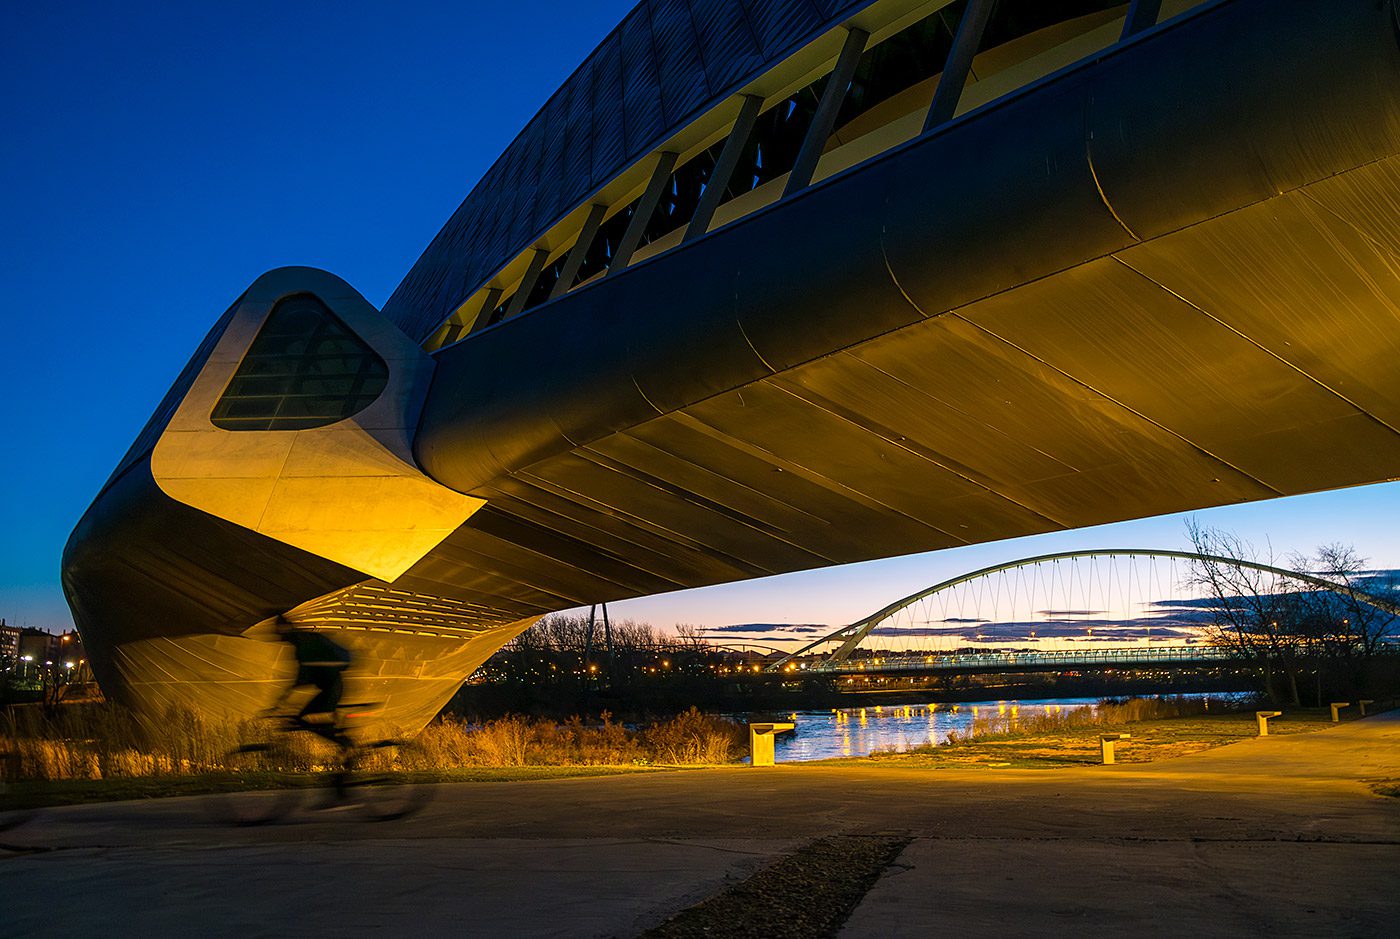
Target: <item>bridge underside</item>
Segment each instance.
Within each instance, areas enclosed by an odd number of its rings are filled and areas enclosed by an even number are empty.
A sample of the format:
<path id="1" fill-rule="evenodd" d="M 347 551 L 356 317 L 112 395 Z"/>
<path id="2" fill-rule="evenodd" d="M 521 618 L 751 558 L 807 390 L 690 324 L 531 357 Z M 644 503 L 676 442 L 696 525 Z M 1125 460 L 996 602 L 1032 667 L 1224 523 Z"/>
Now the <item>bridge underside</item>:
<path id="1" fill-rule="evenodd" d="M 394 347 L 389 375 L 418 368 L 421 414 L 404 404 L 391 425 L 360 428 L 389 442 L 355 457 L 382 468 L 425 517 L 454 519 L 432 549 L 412 555 L 425 525 L 398 524 L 396 568 L 360 540 L 352 553 L 321 552 L 302 518 L 271 534 L 227 521 L 230 500 L 199 478 L 200 508 L 153 473 L 148 436 L 76 530 L 65 559 L 65 588 L 108 676 L 119 675 L 118 647 L 176 636 L 186 663 L 205 659 L 201 636 L 241 636 L 280 612 L 319 610 L 314 625 L 438 636 L 469 667 L 535 617 L 561 608 L 790 571 L 1392 479 L 1400 463 L 1400 52 L 1389 8 L 1369 1 L 1236 0 L 1141 37 L 694 241 L 575 290 L 440 351 L 433 359 Z M 375 653 L 407 680 L 430 679 L 416 706 L 427 715 L 446 687 L 401 649 Z M 349 540 L 360 516 L 326 494 L 329 476 L 300 491 L 340 519 L 333 538 Z M 440 605 L 444 631 L 402 615 L 412 602 Z M 335 310 L 363 338 L 379 330 L 369 314 Z M 335 607 L 351 590 L 392 591 L 373 603 Z M 152 421 L 161 436 L 187 381 Z M 127 671 L 149 676 L 162 665 L 144 660 Z M 383 514 L 375 496 L 359 515 Z"/>
<path id="2" fill-rule="evenodd" d="M 519 616 L 592 601 L 1392 479 L 1400 472 L 1400 308 L 1400 161 L 1391 158 L 1000 293 L 595 440 L 472 490 L 488 504 L 409 575 L 436 590 L 467 590 Z"/>
<path id="3" fill-rule="evenodd" d="M 583 288 L 443 351 L 415 451 L 431 476 L 487 505 L 407 574 L 415 589 L 469 595 L 513 618 L 569 606 L 821 566 L 1393 479 L 1400 467 L 1400 62 L 1389 12 L 1367 4 L 1261 3 L 1240 0 L 1155 35 L 686 246 Z"/>

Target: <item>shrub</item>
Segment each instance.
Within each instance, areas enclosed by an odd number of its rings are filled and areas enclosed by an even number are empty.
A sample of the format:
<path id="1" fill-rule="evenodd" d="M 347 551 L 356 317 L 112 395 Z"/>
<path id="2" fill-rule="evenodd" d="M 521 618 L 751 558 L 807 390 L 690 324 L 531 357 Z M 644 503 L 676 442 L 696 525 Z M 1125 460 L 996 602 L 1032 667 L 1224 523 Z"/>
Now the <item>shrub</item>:
<path id="1" fill-rule="evenodd" d="M 742 754 L 745 743 L 742 730 L 737 724 L 726 719 L 701 713 L 697 708 L 693 707 L 666 723 L 655 725 L 643 733 L 643 741 L 655 762 L 674 764 L 719 764 L 733 762 Z"/>

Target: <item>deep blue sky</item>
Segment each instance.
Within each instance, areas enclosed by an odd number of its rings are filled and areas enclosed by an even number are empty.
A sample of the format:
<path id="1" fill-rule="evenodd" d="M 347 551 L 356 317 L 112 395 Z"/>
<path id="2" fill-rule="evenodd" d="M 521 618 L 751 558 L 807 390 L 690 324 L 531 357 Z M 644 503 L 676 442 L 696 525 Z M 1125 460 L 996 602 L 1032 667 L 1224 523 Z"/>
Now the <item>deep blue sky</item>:
<path id="1" fill-rule="evenodd" d="M 589 0 L 585 3 L 517 1 L 500 3 L 10 4 L 0 36 L 0 180 L 0 346 L 3 350 L 3 455 L 0 459 L 0 615 L 14 622 L 61 626 L 71 622 L 57 585 L 59 556 L 67 534 L 211 323 L 259 273 L 279 265 L 310 264 L 338 273 L 379 306 L 474 183 L 549 95 L 632 5 L 632 0 Z M 1180 544 L 1182 522 L 1172 519 L 754 582 L 621 605 L 618 611 L 660 622 L 847 621 L 890 598 L 962 568 L 1059 547 L 1115 543 Z M 1338 539 L 1352 542 L 1384 566 L 1400 566 L 1392 522 L 1400 508 L 1400 488 L 1389 486 L 1203 514 L 1202 518 L 1295 548 Z"/>

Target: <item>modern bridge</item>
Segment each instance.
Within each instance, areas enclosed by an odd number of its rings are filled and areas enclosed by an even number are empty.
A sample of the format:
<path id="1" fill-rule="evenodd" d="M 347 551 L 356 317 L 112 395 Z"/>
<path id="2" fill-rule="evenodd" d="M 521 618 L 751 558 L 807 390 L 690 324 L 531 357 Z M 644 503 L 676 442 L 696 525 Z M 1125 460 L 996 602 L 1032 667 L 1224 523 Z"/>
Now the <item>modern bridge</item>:
<path id="1" fill-rule="evenodd" d="M 543 614 L 582 605 L 823 566 L 1392 479 L 1400 474 L 1400 60 L 1395 3 L 1357 0 L 668 0 L 639 4 L 545 104 L 447 222 L 380 311 L 330 273 L 289 267 L 263 275 L 219 318 L 75 529 L 64 555 L 63 584 L 100 681 L 111 694 L 157 716 L 174 704 L 222 717 L 254 713 L 286 682 L 289 652 L 270 635 L 275 618 L 336 633 L 360 659 L 360 689 L 404 726 L 425 722 L 483 659 Z"/>
<path id="2" fill-rule="evenodd" d="M 1371 607 L 1379 617 L 1373 625 L 1388 652 L 1400 636 L 1400 598 L 1392 588 L 1373 591 L 1364 575 L 1344 581 L 1248 559 L 1166 549 L 1104 548 L 1040 555 L 1004 562 L 949 578 L 899 599 L 849 625 L 834 630 L 769 663 L 764 671 L 777 677 L 983 673 L 1150 668 L 1192 668 L 1243 662 L 1239 649 L 1212 643 L 1200 630 L 1211 621 L 1221 605 L 1237 599 L 1213 596 L 1182 600 L 1191 580 L 1199 581 L 1207 568 L 1240 570 L 1266 576 L 1254 584 L 1262 596 L 1297 589 L 1336 595 L 1354 607 Z M 1002 632 L 1001 642 L 1014 648 L 939 649 L 940 642 L 966 643 L 966 630 Z M 1067 626 L 1073 648 L 1035 648 L 1036 632 Z M 1166 562 L 1170 569 L 1159 573 L 1142 566 Z M 1047 605 L 1060 607 L 1059 611 L 1035 609 Z M 1094 642 L 1094 628 L 1104 637 Z"/>

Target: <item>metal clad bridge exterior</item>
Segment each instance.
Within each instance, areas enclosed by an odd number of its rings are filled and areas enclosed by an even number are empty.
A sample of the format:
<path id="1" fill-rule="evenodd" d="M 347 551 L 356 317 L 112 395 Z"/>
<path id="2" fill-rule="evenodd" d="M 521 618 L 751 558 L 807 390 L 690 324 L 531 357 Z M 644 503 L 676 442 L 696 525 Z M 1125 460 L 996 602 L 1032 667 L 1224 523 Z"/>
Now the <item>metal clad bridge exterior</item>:
<path id="1" fill-rule="evenodd" d="M 592 192 L 651 151 L 685 123 L 872 0 L 642 0 L 536 114 L 466 198 L 386 302 L 383 313 L 419 342 L 478 286 Z"/>

